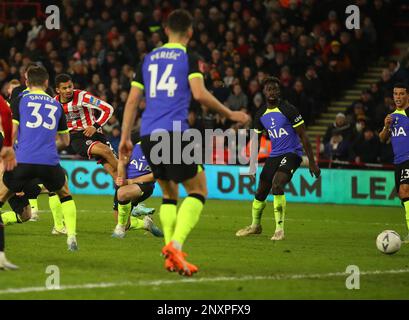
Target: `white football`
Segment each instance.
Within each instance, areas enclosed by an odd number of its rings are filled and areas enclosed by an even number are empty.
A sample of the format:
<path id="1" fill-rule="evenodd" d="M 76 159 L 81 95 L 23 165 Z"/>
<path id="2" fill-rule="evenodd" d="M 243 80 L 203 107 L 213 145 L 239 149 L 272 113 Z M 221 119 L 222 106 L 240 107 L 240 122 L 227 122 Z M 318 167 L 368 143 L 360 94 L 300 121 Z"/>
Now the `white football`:
<path id="1" fill-rule="evenodd" d="M 376 245 L 379 251 L 386 254 L 393 254 L 400 250 L 401 244 L 401 240 L 400 235 L 396 232 L 392 230 L 385 230 L 379 234 L 376 240 Z"/>

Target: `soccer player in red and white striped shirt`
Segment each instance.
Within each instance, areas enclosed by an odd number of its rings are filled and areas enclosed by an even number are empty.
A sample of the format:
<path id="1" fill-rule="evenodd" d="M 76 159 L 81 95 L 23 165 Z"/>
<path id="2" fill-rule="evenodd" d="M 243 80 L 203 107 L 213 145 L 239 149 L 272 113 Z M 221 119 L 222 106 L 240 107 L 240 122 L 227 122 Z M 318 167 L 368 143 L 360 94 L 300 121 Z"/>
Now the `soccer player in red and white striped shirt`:
<path id="1" fill-rule="evenodd" d="M 0 148 L 1 149 L 0 156 L 4 167 L 6 171 L 12 170 L 17 164 L 14 151 L 12 145 L 13 145 L 12 136 L 12 117 L 11 110 L 1 95 L 0 96 L 0 116 L 1 120 L 2 128 L 4 132 L 4 139 L 3 144 Z M 3 222 L 0 214 L 0 270 L 13 270 L 18 269 L 18 267 L 9 262 L 6 258 L 4 251 L 5 246 L 4 241 L 4 227 Z"/>
<path id="2" fill-rule="evenodd" d="M 94 158 L 103 164 L 104 168 L 115 180 L 117 175 L 117 159 L 106 137 L 102 132 L 102 126 L 106 124 L 109 119 L 112 115 L 114 110 L 112 106 L 106 102 L 94 96 L 90 93 L 84 90 L 75 89 L 71 77 L 66 74 L 60 74 L 55 78 L 56 92 L 59 94 L 54 98 L 62 104 L 66 117 L 71 139 L 71 145 L 74 151 L 79 155 L 89 159 Z"/>

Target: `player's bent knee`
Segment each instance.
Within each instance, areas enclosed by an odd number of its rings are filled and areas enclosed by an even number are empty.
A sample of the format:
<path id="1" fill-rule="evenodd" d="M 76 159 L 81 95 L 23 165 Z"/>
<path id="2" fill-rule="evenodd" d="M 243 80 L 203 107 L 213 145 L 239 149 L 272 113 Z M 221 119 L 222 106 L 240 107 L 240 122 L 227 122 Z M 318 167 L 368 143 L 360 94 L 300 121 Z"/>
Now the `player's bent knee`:
<path id="1" fill-rule="evenodd" d="M 109 147 L 108 147 L 104 144 L 100 143 L 96 143 L 98 144 L 93 145 L 90 151 L 90 154 L 93 156 L 99 156 L 105 158 L 108 153 L 107 151 L 110 151 Z"/>
<path id="2" fill-rule="evenodd" d="M 22 222 L 25 222 L 31 219 L 31 208 L 30 206 L 26 206 L 23 210 L 23 211 L 20 216 Z"/>
<path id="3" fill-rule="evenodd" d="M 65 198 L 70 197 L 72 198 L 70 192 L 67 188 L 64 187 L 58 191 L 56 191 L 57 195 L 59 196 L 60 200 Z"/>
<path id="4" fill-rule="evenodd" d="M 269 190 L 267 192 L 263 190 L 258 190 L 255 195 L 255 199 L 257 199 L 259 201 L 265 201 L 268 196 Z"/>
<path id="5" fill-rule="evenodd" d="M 117 198 L 118 196 L 118 201 L 122 202 L 123 201 L 128 201 L 132 200 L 133 196 L 138 196 L 126 188 L 120 188 L 119 190 L 118 188 Z"/>
<path id="6" fill-rule="evenodd" d="M 280 195 L 284 193 L 284 186 L 279 183 L 273 183 L 272 187 L 272 191 L 274 195 Z"/>

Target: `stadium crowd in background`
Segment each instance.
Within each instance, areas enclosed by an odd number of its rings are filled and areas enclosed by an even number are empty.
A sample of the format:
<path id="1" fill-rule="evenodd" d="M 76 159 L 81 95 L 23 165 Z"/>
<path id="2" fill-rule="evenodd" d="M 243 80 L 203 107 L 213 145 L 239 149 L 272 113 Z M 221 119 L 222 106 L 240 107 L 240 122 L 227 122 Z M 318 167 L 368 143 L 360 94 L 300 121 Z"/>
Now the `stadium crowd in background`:
<path id="1" fill-rule="evenodd" d="M 283 97 L 299 109 L 307 125 L 313 124 L 315 117 L 326 109 L 330 100 L 338 97 L 354 78 L 365 70 L 367 64 L 380 56 L 387 56 L 392 46 L 393 34 L 390 27 L 393 16 L 391 0 L 356 0 L 361 12 L 361 29 L 345 30 L 345 6 L 343 1 L 293 0 L 216 1 L 206 0 L 189 1 L 113 0 L 88 0 L 82 1 L 66 0 L 61 3 L 62 30 L 47 30 L 38 19 L 32 18 L 30 24 L 0 24 L 0 86 L 2 94 L 7 98 L 14 86 L 24 79 L 24 70 L 29 62 L 41 62 L 50 73 L 52 79 L 59 73 L 70 73 L 77 88 L 85 89 L 115 107 L 115 113 L 104 128 L 114 148 L 118 146 L 123 112 L 135 67 L 149 51 L 165 43 L 164 24 L 171 10 L 180 7 L 190 10 L 195 18 L 194 36 L 189 46 L 201 56 L 207 86 L 217 98 L 233 110 L 245 110 L 252 118 L 263 103 L 261 84 L 267 75 L 277 76 L 281 80 Z M 337 120 L 324 137 L 325 155 L 334 158 L 362 161 L 390 161 L 381 158 L 380 153 L 361 154 L 365 148 L 381 150 L 376 132 L 382 125 L 385 113 L 393 109 L 391 86 L 396 81 L 409 81 L 408 64 L 391 61 L 379 82 L 371 85 L 344 115 L 338 115 Z M 236 126 L 192 102 L 189 118 L 190 125 L 201 130 L 219 128 L 225 129 Z M 339 135 L 331 133 L 338 127 L 343 127 Z M 145 104 L 141 102 L 138 112 L 143 113 Z M 345 135 L 349 135 L 341 144 L 339 137 Z M 140 119 L 135 125 L 135 133 L 140 125 Z M 23 10 L 14 14 L 25 14 Z"/>

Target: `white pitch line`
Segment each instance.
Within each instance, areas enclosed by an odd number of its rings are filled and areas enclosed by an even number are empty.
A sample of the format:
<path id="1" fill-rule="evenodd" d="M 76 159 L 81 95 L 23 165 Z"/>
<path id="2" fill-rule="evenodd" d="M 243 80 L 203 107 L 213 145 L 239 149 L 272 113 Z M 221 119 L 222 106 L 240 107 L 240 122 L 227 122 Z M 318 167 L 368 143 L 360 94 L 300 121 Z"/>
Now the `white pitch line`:
<path id="1" fill-rule="evenodd" d="M 11 288 L 0 290 L 0 295 L 5 294 L 11 294 L 39 292 L 54 291 L 60 291 L 78 289 L 85 289 L 106 288 L 128 286 L 132 287 L 149 286 L 147 287 L 189 283 L 223 282 L 240 281 L 261 281 L 270 280 L 275 281 L 309 279 L 316 279 L 334 277 L 345 277 L 350 275 L 344 272 L 332 272 L 334 273 L 308 274 L 301 274 L 285 275 L 285 274 L 269 276 L 253 276 L 249 275 L 240 277 L 225 277 L 203 278 L 183 278 L 176 280 L 152 280 L 150 281 L 144 280 L 133 282 L 128 281 L 124 282 L 93 283 L 74 285 L 63 285 L 58 289 L 49 289 L 45 287 L 35 287 Z M 381 270 L 363 271 L 359 273 L 362 276 L 409 273 L 409 269 L 394 269 L 390 270 Z"/>
<path id="2" fill-rule="evenodd" d="M 390 223 L 376 222 L 354 221 L 347 221 L 333 220 L 328 219 L 324 220 L 319 220 L 319 222 L 322 223 L 346 224 L 363 224 L 367 225 L 386 226 L 400 226 L 403 224 L 399 223 Z M 242 216 L 238 216 L 214 215 L 209 215 L 203 214 L 205 215 L 201 215 L 201 218 L 216 218 L 214 217 L 222 218 L 226 218 L 231 219 L 231 218 L 243 220 L 249 220 L 249 217 Z M 286 221 L 307 222 L 305 223 L 313 222 L 317 222 L 318 220 L 308 219 L 304 219 L 286 218 Z M 77 210 L 77 212 L 89 213 L 90 212 L 96 212 L 93 210 Z M 100 210 L 97 212 L 106 213 L 112 213 L 112 211 L 108 210 Z"/>

